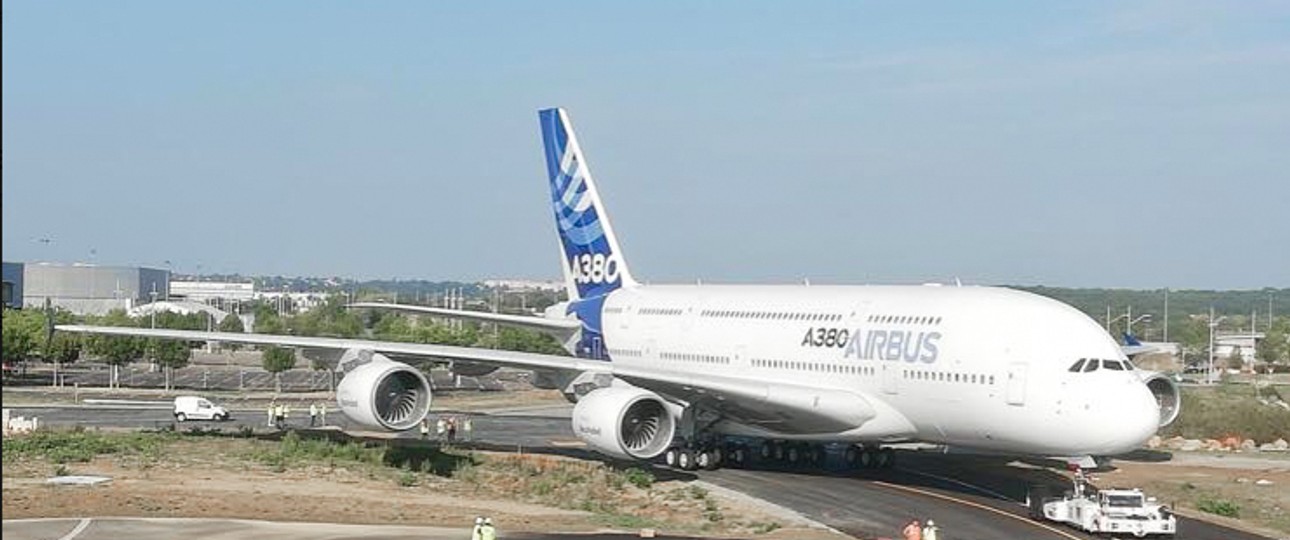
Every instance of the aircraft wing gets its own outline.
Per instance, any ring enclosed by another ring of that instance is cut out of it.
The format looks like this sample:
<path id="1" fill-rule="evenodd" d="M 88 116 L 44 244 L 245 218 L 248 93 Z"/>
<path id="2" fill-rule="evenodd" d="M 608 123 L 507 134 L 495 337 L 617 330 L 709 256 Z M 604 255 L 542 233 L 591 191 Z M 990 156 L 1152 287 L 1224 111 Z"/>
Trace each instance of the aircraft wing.
<path id="1" fill-rule="evenodd" d="M 1141 341 L 1131 334 L 1126 333 L 1123 335 L 1125 344 L 1121 346 L 1122 352 L 1131 359 L 1135 356 L 1155 352 L 1159 352 L 1160 348 L 1155 346 L 1143 344 Z"/>
<path id="2" fill-rule="evenodd" d="M 514 351 L 414 343 L 339 338 L 81 325 L 57 325 L 55 330 L 76 333 L 201 341 L 209 341 L 343 351 L 353 349 L 368 350 L 401 359 L 418 358 L 464 361 L 475 363 L 533 370 L 609 373 L 640 388 L 651 390 L 671 399 L 687 403 L 703 402 L 732 421 L 783 433 L 821 433 L 842 431 L 856 427 L 877 416 L 877 409 L 869 398 L 850 392 L 800 386 L 770 381 L 753 381 L 712 374 L 696 375 L 623 366 L 610 362 Z"/>
<path id="3" fill-rule="evenodd" d="M 427 344 L 340 338 L 196 331 L 184 330 L 78 325 L 56 325 L 56 330 L 64 332 L 202 341 L 211 341 L 260 345 L 270 345 L 340 351 L 352 349 L 368 350 L 401 358 L 414 357 L 449 360 L 463 360 L 507 367 L 548 370 L 582 371 L 604 369 L 606 363 L 602 361 L 592 361 L 569 357 L 512 351 Z"/>
<path id="4" fill-rule="evenodd" d="M 565 336 L 571 335 L 580 328 L 581 323 L 573 319 L 550 319 L 542 317 L 502 314 L 422 306 L 373 302 L 360 302 L 346 305 L 351 308 L 381 309 L 409 313 L 427 315 L 515 326 L 556 333 Z"/>

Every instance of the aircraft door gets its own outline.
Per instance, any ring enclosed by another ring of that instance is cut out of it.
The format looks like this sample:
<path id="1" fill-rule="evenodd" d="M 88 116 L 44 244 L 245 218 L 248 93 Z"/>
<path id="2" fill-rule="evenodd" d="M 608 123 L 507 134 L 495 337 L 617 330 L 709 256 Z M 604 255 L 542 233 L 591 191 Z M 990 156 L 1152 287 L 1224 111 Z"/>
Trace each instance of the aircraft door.
<path id="1" fill-rule="evenodd" d="M 1024 406 L 1026 393 L 1026 381 L 1028 368 L 1028 364 L 1023 362 L 1011 363 L 1008 368 L 1006 398 L 1006 402 L 1010 405 Z"/>
<path id="2" fill-rule="evenodd" d="M 887 362 L 883 362 L 881 366 L 881 382 L 882 392 L 894 395 L 898 393 L 899 370 L 900 366 Z"/>

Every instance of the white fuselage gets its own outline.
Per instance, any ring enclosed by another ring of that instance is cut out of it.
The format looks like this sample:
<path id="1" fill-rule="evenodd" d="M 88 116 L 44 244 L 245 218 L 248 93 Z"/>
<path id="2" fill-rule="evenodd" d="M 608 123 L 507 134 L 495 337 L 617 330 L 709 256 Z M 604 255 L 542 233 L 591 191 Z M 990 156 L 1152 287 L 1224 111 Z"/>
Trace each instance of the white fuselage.
<path id="1" fill-rule="evenodd" d="M 1135 371 L 1102 369 L 1086 374 L 1067 370 L 1078 359 L 1103 359 L 1128 364 L 1118 345 L 1095 321 L 1066 304 L 1024 292 L 1001 288 L 937 286 L 626 286 L 610 294 L 602 310 L 603 346 L 614 363 L 639 370 L 729 377 L 851 392 L 864 396 L 879 410 L 879 417 L 847 432 L 787 435 L 783 438 L 871 442 L 914 440 L 1030 454 L 1061 456 L 1115 454 L 1135 448 L 1158 429 L 1159 407 Z M 730 423 L 717 426 L 725 433 L 776 436 L 772 430 Z"/>

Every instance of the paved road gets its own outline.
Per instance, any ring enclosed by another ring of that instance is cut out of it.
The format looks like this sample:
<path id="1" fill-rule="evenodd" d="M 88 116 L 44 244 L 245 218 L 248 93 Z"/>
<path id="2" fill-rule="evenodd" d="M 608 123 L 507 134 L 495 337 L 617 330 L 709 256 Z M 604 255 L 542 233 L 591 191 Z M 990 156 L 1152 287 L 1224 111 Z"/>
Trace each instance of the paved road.
<path id="1" fill-rule="evenodd" d="M 239 540 L 247 538 L 269 538 L 280 540 L 456 540 L 469 537 L 471 530 L 433 527 L 365 525 L 283 522 L 223 519 L 147 518 L 105 518 L 83 519 L 52 518 L 39 519 L 5 520 L 2 525 L 5 540 L 113 540 L 124 538 L 135 540 L 170 540 L 176 538 L 198 538 L 208 540 Z M 506 540 L 619 540 L 638 537 L 625 534 L 568 534 L 512 533 L 499 530 L 499 538 Z M 684 540 L 684 537 L 658 536 L 662 539 Z"/>
<path id="2" fill-rule="evenodd" d="M 966 457 L 901 450 L 896 470 L 860 473 L 842 470 L 805 472 L 784 470 L 776 464 L 760 465 L 755 462 L 749 470 L 727 469 L 686 474 L 656 467 L 657 476 L 695 478 L 770 501 L 858 538 L 893 537 L 908 518 L 933 518 L 957 540 L 1032 539 L 1080 539 L 1091 538 L 1061 526 L 1037 523 L 1025 518 L 1024 499 L 1025 483 L 1013 475 L 997 473 L 998 468 L 969 466 Z M 557 453 L 592 458 L 572 434 L 566 407 L 511 414 L 472 414 L 477 447 L 507 451 L 521 445 L 528 451 Z M 43 424 L 112 427 L 159 427 L 173 424 L 168 404 L 150 406 L 20 407 L 12 413 L 40 417 Z M 1180 517 L 1178 540 L 1268 540 L 1263 537 Z M 242 427 L 268 432 L 264 411 L 234 411 L 234 419 L 226 423 L 190 422 L 180 425 L 236 430 Z M 331 414 L 327 420 L 345 430 L 356 428 L 341 414 Z M 381 435 L 413 443 L 419 436 L 415 431 Z M 292 416 L 291 423 L 300 428 L 308 424 L 308 417 Z M 1060 486 L 1064 479 L 1054 473 L 1048 480 Z"/>

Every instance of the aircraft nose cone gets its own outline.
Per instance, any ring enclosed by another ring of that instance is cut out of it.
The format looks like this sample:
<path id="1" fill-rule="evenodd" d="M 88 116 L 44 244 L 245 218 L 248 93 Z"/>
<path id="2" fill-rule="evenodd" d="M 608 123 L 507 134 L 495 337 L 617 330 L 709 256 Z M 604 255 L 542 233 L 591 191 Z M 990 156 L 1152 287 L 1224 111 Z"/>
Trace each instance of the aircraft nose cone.
<path id="1" fill-rule="evenodd" d="M 1125 392 L 1120 404 L 1116 420 L 1120 427 L 1116 443 L 1120 453 L 1131 451 L 1139 447 L 1159 430 L 1160 416 L 1159 405 L 1153 398 L 1151 393 L 1145 385 L 1135 385 L 1131 391 Z"/>

